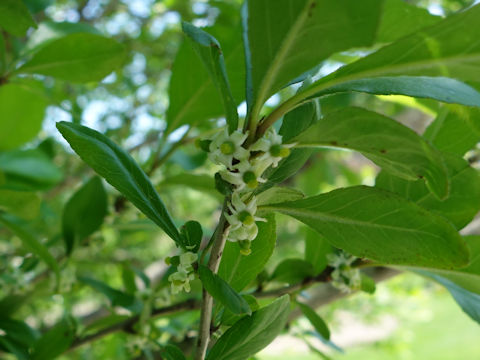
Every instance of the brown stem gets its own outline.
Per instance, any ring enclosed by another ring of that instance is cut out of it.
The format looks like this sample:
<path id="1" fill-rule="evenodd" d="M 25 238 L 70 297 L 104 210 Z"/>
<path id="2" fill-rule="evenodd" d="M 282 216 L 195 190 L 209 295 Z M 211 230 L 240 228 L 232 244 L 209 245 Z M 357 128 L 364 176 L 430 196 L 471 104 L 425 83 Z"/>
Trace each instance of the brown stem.
<path id="1" fill-rule="evenodd" d="M 213 299 L 209 293 L 204 289 L 203 289 L 199 331 L 195 360 L 203 360 L 205 357 L 210 337 L 210 328 L 212 313 Z M 228 199 L 226 198 L 223 206 L 221 215 L 217 229 L 215 240 L 209 257 L 208 267 L 213 273 L 217 273 L 227 237 L 229 231 L 229 227 L 225 217 L 225 212 L 227 209 L 227 203 Z"/>

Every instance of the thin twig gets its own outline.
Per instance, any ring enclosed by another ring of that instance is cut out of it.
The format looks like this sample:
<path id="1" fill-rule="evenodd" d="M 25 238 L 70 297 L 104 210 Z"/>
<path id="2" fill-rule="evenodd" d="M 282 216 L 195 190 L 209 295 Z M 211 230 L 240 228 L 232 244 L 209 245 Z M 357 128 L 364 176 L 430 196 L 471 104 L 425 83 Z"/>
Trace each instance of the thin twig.
<path id="1" fill-rule="evenodd" d="M 195 360 L 203 360 L 205 357 L 210 337 L 210 328 L 212 313 L 213 299 L 209 293 L 204 289 L 203 289 L 199 331 Z M 215 238 L 208 263 L 208 267 L 213 273 L 217 273 L 227 237 L 229 231 L 229 227 L 225 217 L 225 212 L 227 208 L 227 203 L 228 199 L 226 197 L 224 203 Z"/>

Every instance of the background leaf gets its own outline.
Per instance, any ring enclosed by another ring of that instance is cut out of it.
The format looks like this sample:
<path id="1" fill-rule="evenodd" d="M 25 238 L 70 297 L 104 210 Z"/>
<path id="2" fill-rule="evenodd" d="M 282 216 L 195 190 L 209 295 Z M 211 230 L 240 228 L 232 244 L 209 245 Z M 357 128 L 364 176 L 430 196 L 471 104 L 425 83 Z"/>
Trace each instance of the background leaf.
<path id="1" fill-rule="evenodd" d="M 6 31 L 18 37 L 24 36 L 30 27 L 36 27 L 35 21 L 30 13 L 28 9 L 22 0 L 2 0 L 0 3 L 0 27 Z"/>
<path id="2" fill-rule="evenodd" d="M 93 233 L 100 228 L 107 213 L 107 195 L 99 177 L 94 177 L 75 192 L 66 204 L 63 211 L 62 222 L 62 228 L 67 254 L 71 254 L 76 242 L 78 244 Z"/>
<path id="3" fill-rule="evenodd" d="M 35 89 L 21 83 L 11 83 L 0 86 L 0 109 L 2 109 L 0 116 L 0 150 L 6 150 L 13 149 L 33 139 L 40 130 L 44 118 L 47 102 L 43 94 Z"/>
<path id="4" fill-rule="evenodd" d="M 329 330 L 327 325 L 324 321 L 316 312 L 316 311 L 307 305 L 302 303 L 297 303 L 298 306 L 304 315 L 310 322 L 314 327 L 317 332 L 326 340 L 330 340 L 330 330 Z"/>
<path id="5" fill-rule="evenodd" d="M 124 46 L 112 39 L 98 35 L 89 33 L 72 33 L 49 43 L 33 55 L 32 59 L 15 71 L 18 73 L 40 74 L 55 77 L 64 80 L 75 82 L 81 82 L 98 81 L 102 79 L 110 73 L 120 67 L 124 63 L 126 54 Z"/>
<path id="6" fill-rule="evenodd" d="M 67 350 L 75 338 L 76 326 L 73 318 L 67 317 L 62 320 L 47 332 L 35 343 L 32 358 L 32 360 L 52 360 Z"/>

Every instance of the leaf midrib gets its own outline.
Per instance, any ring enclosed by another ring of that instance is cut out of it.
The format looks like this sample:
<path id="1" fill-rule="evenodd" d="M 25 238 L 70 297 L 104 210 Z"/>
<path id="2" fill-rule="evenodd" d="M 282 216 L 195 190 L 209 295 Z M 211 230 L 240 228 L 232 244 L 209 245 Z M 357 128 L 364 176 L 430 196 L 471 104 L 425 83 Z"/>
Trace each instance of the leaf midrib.
<path id="1" fill-rule="evenodd" d="M 307 0 L 304 8 L 299 15 L 282 42 L 280 48 L 269 67 L 263 79 L 255 100 L 255 104 L 252 113 L 252 118 L 257 119 L 261 109 L 273 82 L 275 79 L 278 72 L 282 65 L 284 60 L 292 46 L 295 42 L 296 36 L 301 30 L 304 23 L 307 18 L 308 10 L 311 6 L 312 0 Z"/>
<path id="2" fill-rule="evenodd" d="M 291 216 L 308 217 L 313 219 L 322 220 L 326 220 L 326 222 L 336 223 L 340 223 L 357 226 L 370 227 L 381 229 L 385 229 L 403 232 L 411 233 L 415 233 L 432 236 L 436 238 L 443 239 L 443 237 L 431 232 L 422 231 L 419 229 L 412 229 L 390 225 L 382 225 L 369 222 L 365 221 L 356 220 L 349 218 L 343 217 L 336 215 L 328 214 L 324 212 L 293 208 L 284 208 L 277 206 L 260 206 L 258 210 L 267 210 L 283 212 Z"/>

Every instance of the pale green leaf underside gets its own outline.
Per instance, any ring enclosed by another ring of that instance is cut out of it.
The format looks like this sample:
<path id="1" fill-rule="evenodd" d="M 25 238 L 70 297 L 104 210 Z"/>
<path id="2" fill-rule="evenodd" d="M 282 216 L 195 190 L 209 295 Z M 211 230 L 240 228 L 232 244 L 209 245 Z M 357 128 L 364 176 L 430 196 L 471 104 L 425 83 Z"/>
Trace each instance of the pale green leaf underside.
<path id="1" fill-rule="evenodd" d="M 397 41 L 360 60 L 341 68 L 332 74 L 314 83 L 297 96 L 298 100 L 311 97 L 317 93 L 339 84 L 355 80 L 378 77 L 406 75 L 411 76 L 443 77 L 452 78 L 464 81 L 475 82 L 480 82 L 480 28 L 477 24 L 480 20 L 480 6 L 478 5 L 464 11 L 453 15 L 444 20 Z"/>
<path id="2" fill-rule="evenodd" d="M 354 47 L 368 46 L 372 44 L 375 37 L 382 4 L 381 0 L 364 0 L 360 2 L 356 0 L 257 0 L 248 2 L 248 10 L 247 27 L 251 67 L 251 85 L 253 92 L 253 100 L 255 107 L 253 116 L 257 116 L 264 101 L 283 86 L 317 65 L 323 60 L 336 52 Z"/>
<path id="3" fill-rule="evenodd" d="M 463 240 L 450 223 L 439 216 L 430 213 L 413 203 L 392 193 L 364 186 L 357 186 L 338 190 L 301 200 L 263 206 L 259 209 L 280 212 L 291 216 L 311 227 L 319 233 L 334 246 L 342 249 L 356 256 L 390 264 L 426 266 L 437 268 L 451 268 L 463 266 L 468 262 L 469 252 Z"/>
<path id="4" fill-rule="evenodd" d="M 449 193 L 449 180 L 444 161 L 441 155 L 415 132 L 397 122 L 382 115 L 359 108 L 346 108 L 336 112 L 328 114 L 293 140 L 300 147 L 330 147 L 351 149 L 360 152 L 388 172 L 408 180 L 425 179 L 430 189 L 440 198 L 446 198 Z"/>

